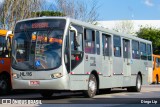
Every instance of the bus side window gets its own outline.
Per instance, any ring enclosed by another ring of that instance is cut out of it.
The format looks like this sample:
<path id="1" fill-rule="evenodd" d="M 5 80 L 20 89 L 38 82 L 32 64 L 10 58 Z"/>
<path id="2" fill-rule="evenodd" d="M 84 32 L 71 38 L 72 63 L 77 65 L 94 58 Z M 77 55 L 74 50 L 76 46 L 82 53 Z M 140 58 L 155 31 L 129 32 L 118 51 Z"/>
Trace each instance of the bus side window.
<path id="1" fill-rule="evenodd" d="M 2 36 L 0 36 L 0 57 L 2 57 L 3 50 L 4 44 L 4 37 Z"/>
<path id="2" fill-rule="evenodd" d="M 91 54 L 95 54 L 95 49 L 96 51 L 95 46 L 95 31 L 89 29 L 85 29 L 84 32 L 85 36 L 84 34 L 85 42 L 85 52 Z"/>
<path id="3" fill-rule="evenodd" d="M 137 41 L 132 40 L 132 58 L 135 59 L 140 59 L 139 48 L 139 42 Z"/>
<path id="4" fill-rule="evenodd" d="M 111 43 L 111 39 L 110 35 L 104 34 L 102 34 L 102 41 L 103 55 L 106 56 L 111 56 L 111 45 L 110 47 Z"/>
<path id="5" fill-rule="evenodd" d="M 146 48 L 146 44 L 141 42 L 140 45 L 140 49 L 141 59 L 143 60 L 147 60 L 147 53 Z"/>
<path id="6" fill-rule="evenodd" d="M 114 56 L 117 57 L 121 57 L 121 38 L 118 36 L 114 36 Z"/>
<path id="7" fill-rule="evenodd" d="M 8 56 L 9 52 L 6 46 L 6 41 L 4 36 L 0 36 L 0 57 L 4 57 L 2 58 L 6 57 L 10 57 Z"/>
<path id="8" fill-rule="evenodd" d="M 147 56 L 149 61 L 153 60 L 152 59 L 152 58 L 151 45 L 149 44 L 147 44 Z"/>

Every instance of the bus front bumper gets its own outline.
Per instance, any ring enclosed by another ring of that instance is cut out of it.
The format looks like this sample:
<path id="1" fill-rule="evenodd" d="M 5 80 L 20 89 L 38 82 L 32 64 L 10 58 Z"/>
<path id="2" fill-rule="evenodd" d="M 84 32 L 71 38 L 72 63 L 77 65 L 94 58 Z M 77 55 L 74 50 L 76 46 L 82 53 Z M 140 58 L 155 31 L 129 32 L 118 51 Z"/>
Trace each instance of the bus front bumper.
<path id="1" fill-rule="evenodd" d="M 13 89 L 23 89 L 21 90 L 26 89 L 35 89 L 42 90 L 40 89 L 44 90 L 42 89 L 55 90 L 69 90 L 69 82 L 68 82 L 69 80 L 67 75 L 60 78 L 47 80 L 30 80 L 14 79 L 12 77 L 12 85 Z"/>

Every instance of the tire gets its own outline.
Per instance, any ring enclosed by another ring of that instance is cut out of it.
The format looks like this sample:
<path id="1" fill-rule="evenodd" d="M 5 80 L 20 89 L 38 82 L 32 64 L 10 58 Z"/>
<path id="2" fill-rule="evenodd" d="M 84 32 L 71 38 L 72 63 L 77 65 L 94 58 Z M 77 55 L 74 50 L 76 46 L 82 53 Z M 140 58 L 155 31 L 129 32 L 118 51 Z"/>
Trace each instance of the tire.
<path id="1" fill-rule="evenodd" d="M 46 91 L 40 92 L 40 93 L 43 98 L 49 98 L 53 95 L 53 91 L 48 90 L 50 91 Z"/>
<path id="2" fill-rule="evenodd" d="M 141 91 L 142 79 L 140 75 L 137 75 L 136 82 L 136 86 L 130 87 L 127 88 L 127 91 L 130 92 L 140 92 Z"/>
<path id="3" fill-rule="evenodd" d="M 96 78 L 92 73 L 89 78 L 88 85 L 88 90 L 84 91 L 84 93 L 85 97 L 89 98 L 93 98 L 96 94 L 97 90 L 97 82 Z"/>
<path id="4" fill-rule="evenodd" d="M 11 89 L 10 81 L 9 80 L 11 79 L 7 78 L 8 77 L 4 75 L 0 75 L 0 94 L 3 95 L 9 94 L 9 93 Z"/>
<path id="5" fill-rule="evenodd" d="M 157 74 L 156 78 L 156 82 L 154 83 L 159 84 L 159 79 Z"/>

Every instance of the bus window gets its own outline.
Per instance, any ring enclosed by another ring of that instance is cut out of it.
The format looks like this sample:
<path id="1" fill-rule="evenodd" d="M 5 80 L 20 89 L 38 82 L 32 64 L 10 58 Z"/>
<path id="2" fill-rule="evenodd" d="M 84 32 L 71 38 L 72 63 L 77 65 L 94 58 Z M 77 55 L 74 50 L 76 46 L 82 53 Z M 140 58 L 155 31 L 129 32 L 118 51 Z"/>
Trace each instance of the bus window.
<path id="1" fill-rule="evenodd" d="M 130 58 L 130 41 L 126 39 L 123 39 L 123 58 Z"/>
<path id="2" fill-rule="evenodd" d="M 95 31 L 89 29 L 85 29 L 84 33 L 86 34 L 84 35 L 85 41 L 85 51 L 86 53 L 95 54 Z"/>
<path id="3" fill-rule="evenodd" d="M 121 57 L 121 38 L 118 36 L 114 36 L 114 56 L 117 57 Z"/>
<path id="4" fill-rule="evenodd" d="M 4 55 L 5 42 L 5 38 L 6 37 L 0 36 L 0 57 L 3 57 Z"/>
<path id="5" fill-rule="evenodd" d="M 151 45 L 149 44 L 147 44 L 147 52 L 148 60 L 151 61 L 152 59 L 152 58 Z"/>
<path id="6" fill-rule="evenodd" d="M 0 57 L 4 57 L 2 58 L 7 57 L 9 57 L 9 51 L 7 47 L 6 41 L 4 36 L 0 36 Z"/>
<path id="7" fill-rule="evenodd" d="M 132 58 L 135 59 L 140 59 L 139 50 L 139 42 L 137 41 L 132 40 Z"/>
<path id="8" fill-rule="evenodd" d="M 111 49 L 111 45 L 110 47 L 111 43 L 111 39 L 110 35 L 104 34 L 102 34 L 102 43 L 103 55 L 106 56 L 110 56 L 111 54 L 110 55 Z"/>
<path id="9" fill-rule="evenodd" d="M 147 60 L 147 55 L 146 48 L 146 44 L 144 43 L 140 43 L 140 49 L 141 59 L 143 60 Z"/>
<path id="10" fill-rule="evenodd" d="M 96 52 L 97 50 L 97 55 L 100 55 L 100 38 L 98 30 L 96 33 L 96 50 L 97 48 Z"/>

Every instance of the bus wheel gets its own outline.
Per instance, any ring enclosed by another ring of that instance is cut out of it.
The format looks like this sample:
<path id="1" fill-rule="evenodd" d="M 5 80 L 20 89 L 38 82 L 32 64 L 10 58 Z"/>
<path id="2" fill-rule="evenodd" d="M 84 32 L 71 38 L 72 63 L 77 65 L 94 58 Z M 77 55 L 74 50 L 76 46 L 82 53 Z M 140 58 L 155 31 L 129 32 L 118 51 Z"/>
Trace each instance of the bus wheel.
<path id="1" fill-rule="evenodd" d="M 5 95 L 8 94 L 10 89 L 8 80 L 6 76 L 4 75 L 0 75 L 0 93 L 1 95 Z"/>
<path id="2" fill-rule="evenodd" d="M 44 91 L 40 92 L 40 93 L 43 98 L 49 98 L 53 95 L 53 91 L 47 90 L 49 91 Z"/>
<path id="3" fill-rule="evenodd" d="M 156 79 L 156 84 L 159 84 L 159 79 L 157 74 Z"/>
<path id="4" fill-rule="evenodd" d="M 142 79 L 140 75 L 137 75 L 136 84 L 136 86 L 130 87 L 127 88 L 127 91 L 130 92 L 140 92 L 141 91 Z"/>
<path id="5" fill-rule="evenodd" d="M 97 87 L 97 82 L 96 78 L 92 73 L 89 78 L 88 85 L 88 90 L 84 91 L 85 96 L 91 98 L 92 98 L 96 95 Z"/>

